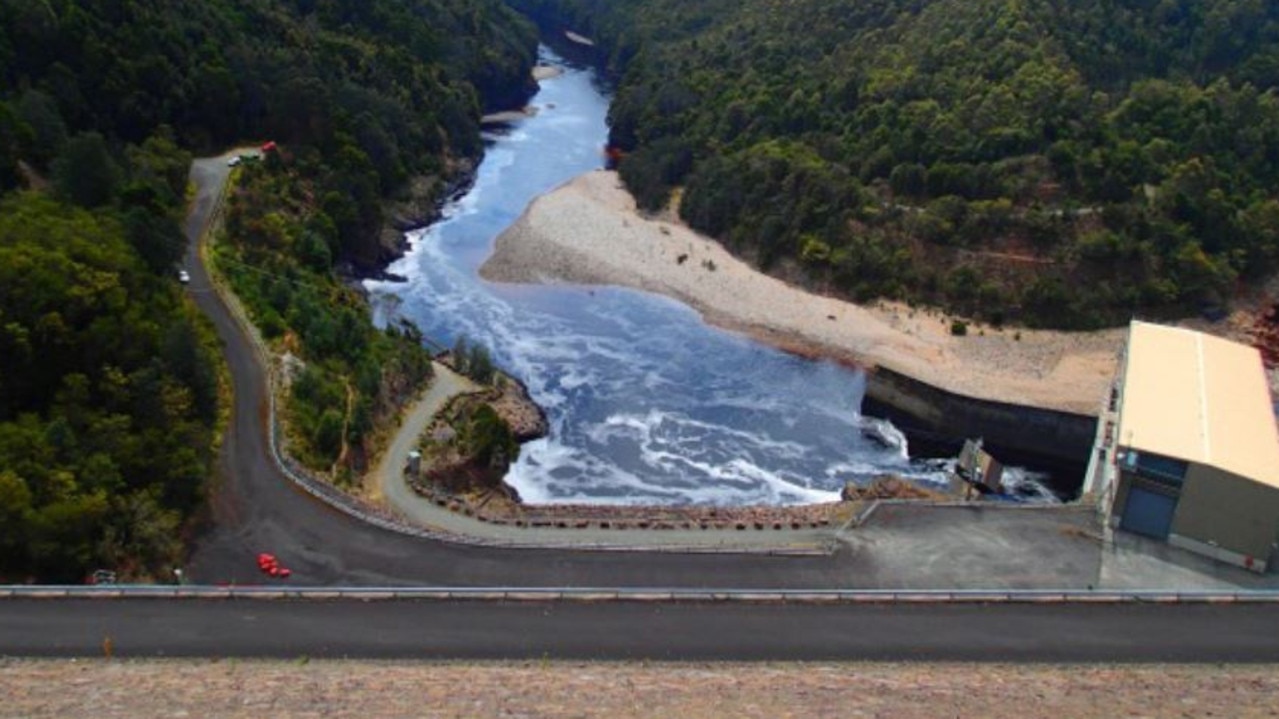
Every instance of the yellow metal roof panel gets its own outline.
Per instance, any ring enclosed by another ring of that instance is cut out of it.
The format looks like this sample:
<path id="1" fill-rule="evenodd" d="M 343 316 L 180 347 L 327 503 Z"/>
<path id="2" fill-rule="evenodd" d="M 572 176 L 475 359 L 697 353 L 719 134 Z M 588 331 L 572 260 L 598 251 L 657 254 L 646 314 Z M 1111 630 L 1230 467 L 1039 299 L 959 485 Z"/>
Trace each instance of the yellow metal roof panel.
<path id="1" fill-rule="evenodd" d="M 1203 395 L 1205 400 L 1208 431 L 1207 448 L 1210 463 L 1236 474 L 1279 487 L 1279 439 L 1260 353 L 1254 348 L 1206 335 L 1200 335 L 1205 366 Z"/>
<path id="2" fill-rule="evenodd" d="M 1118 440 L 1120 445 L 1214 467 L 1279 488 L 1279 437 L 1259 353 L 1256 349 L 1197 332 L 1141 322 L 1132 322 L 1124 371 L 1123 403 Z"/>

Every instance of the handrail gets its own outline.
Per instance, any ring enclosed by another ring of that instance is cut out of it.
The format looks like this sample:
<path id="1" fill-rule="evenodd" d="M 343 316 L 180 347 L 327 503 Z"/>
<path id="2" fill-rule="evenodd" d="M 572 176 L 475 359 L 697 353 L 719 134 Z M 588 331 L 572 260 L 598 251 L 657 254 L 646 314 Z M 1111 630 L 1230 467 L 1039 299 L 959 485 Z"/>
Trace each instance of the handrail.
<path id="1" fill-rule="evenodd" d="M 761 603 L 765 604 L 900 603 L 1105 604 L 1279 604 L 1279 590 L 1204 591 L 1039 589 L 944 590 L 804 589 L 725 589 L 578 587 L 307 587 L 265 586 L 227 587 L 184 585 L 110 585 L 88 586 L 14 585 L 0 587 L 0 600 L 71 599 L 219 599 L 320 601 L 337 600 L 374 601 L 631 602 Z"/>

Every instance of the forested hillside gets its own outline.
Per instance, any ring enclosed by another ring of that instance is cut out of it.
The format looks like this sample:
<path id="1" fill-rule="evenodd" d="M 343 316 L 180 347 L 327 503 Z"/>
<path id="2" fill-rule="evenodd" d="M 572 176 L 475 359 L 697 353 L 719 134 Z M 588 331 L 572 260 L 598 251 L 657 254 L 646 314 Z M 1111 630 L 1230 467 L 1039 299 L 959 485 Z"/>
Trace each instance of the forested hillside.
<path id="1" fill-rule="evenodd" d="M 180 556 L 182 523 L 201 501 L 212 455 L 212 431 L 217 412 L 216 346 L 211 333 L 179 295 L 168 272 L 157 276 L 132 245 L 128 217 L 121 212 L 91 212 L 31 192 L 0 199 L 0 580 L 28 577 L 76 581 L 93 567 L 109 567 L 134 577 L 167 571 Z"/>
<path id="2" fill-rule="evenodd" d="M 1075 329 L 1125 321 L 1131 314 L 1185 314 L 1227 301 L 1237 287 L 1274 271 L 1279 249 L 1279 4 L 1255 0 L 654 0 L 509 0 L 548 28 L 570 28 L 594 38 L 621 82 L 611 114 L 611 141 L 625 154 L 619 170 L 643 206 L 658 208 L 680 187 L 682 217 L 770 271 L 861 300 L 881 296 L 926 302 L 991 319 Z"/>
<path id="3" fill-rule="evenodd" d="M 166 575 L 182 558 L 184 533 L 208 486 L 218 399 L 215 341 L 205 322 L 182 297 L 175 273 L 185 244 L 180 228 L 192 153 L 214 152 L 244 141 L 274 139 L 293 157 L 306 179 L 272 189 L 282 206 L 255 209 L 256 214 L 307 225 L 305 243 L 261 248 L 266 251 L 310 253 L 289 261 L 312 269 L 305 280 L 336 287 L 336 262 L 376 263 L 385 203 L 413 191 L 431 193 L 481 152 L 477 121 L 482 110 L 523 99 L 535 50 L 535 28 L 495 0 L 0 0 L 0 580 L 75 580 L 101 566 L 133 579 Z M 333 431 L 332 412 L 313 418 L 325 449 L 363 433 L 367 416 L 381 410 L 380 373 L 419 379 L 430 367 L 404 366 L 397 348 L 414 339 L 379 335 L 346 293 L 296 291 L 299 313 L 311 316 L 318 335 L 341 329 L 316 361 L 335 355 L 374 395 L 329 397 L 347 423 Z"/>
<path id="4" fill-rule="evenodd" d="M 370 266 L 379 259 L 378 232 L 382 223 L 382 199 L 404 191 L 411 176 L 448 176 L 455 160 L 480 154 L 478 119 L 484 102 L 494 107 L 516 101 L 525 94 L 536 43 L 534 28 L 496 0 L 220 0 L 186 3 L 151 0 L 0 0 L 0 189 L 16 185 L 16 158 L 45 171 L 70 138 L 90 130 L 113 141 L 139 143 L 167 123 L 182 146 L 206 151 L 251 138 L 271 139 L 319 153 L 320 188 L 330 200 L 324 209 L 339 230 L 341 255 Z"/>

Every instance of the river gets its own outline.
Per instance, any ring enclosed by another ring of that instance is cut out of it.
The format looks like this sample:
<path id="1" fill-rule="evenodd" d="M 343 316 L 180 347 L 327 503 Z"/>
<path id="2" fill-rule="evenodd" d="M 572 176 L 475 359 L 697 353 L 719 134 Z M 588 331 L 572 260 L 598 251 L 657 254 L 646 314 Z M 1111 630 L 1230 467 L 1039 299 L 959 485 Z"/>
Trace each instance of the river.
<path id="1" fill-rule="evenodd" d="M 545 81 L 531 103 L 537 113 L 508 129 L 486 135 L 487 149 L 471 190 L 447 207 L 440 222 L 410 235 L 411 250 L 389 270 L 409 279 L 406 283 L 369 282 L 377 322 L 384 323 L 397 314 L 412 319 L 428 336 L 448 345 L 460 334 L 488 345 L 500 366 L 524 381 L 551 421 L 549 437 L 526 444 L 506 479 L 528 503 L 571 502 L 622 504 L 802 504 L 836 499 L 846 480 L 864 482 L 886 471 L 925 482 L 944 482 L 944 461 L 909 459 L 903 437 L 885 422 L 876 433 L 897 440 L 888 446 L 865 437 L 859 412 L 866 382 L 863 374 L 828 362 L 804 360 L 706 325 L 695 312 L 674 300 L 621 288 L 554 285 L 524 286 L 493 284 L 479 278 L 476 271 L 491 252 L 495 237 L 515 220 L 534 197 L 602 164 L 609 93 L 590 69 L 570 66 L 544 48 L 542 61 L 565 67 L 564 74 Z"/>

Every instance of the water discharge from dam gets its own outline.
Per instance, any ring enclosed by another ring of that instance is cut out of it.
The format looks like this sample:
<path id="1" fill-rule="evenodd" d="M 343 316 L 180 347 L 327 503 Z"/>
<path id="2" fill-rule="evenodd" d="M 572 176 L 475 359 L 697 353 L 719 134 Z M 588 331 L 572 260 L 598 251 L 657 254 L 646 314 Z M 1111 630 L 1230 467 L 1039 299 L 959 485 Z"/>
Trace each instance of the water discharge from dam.
<path id="1" fill-rule="evenodd" d="M 560 285 L 520 286 L 488 283 L 476 275 L 499 233 L 512 223 L 534 197 L 603 164 L 608 96 L 591 70 L 569 67 L 563 75 L 545 81 L 531 103 L 537 114 L 486 137 L 487 149 L 472 188 L 446 208 L 443 220 L 410 236 L 412 250 L 389 269 L 408 278 L 408 283 L 369 282 L 378 322 L 404 315 L 437 341 L 448 343 L 461 334 L 490 347 L 498 364 L 528 384 L 531 395 L 549 413 L 551 436 L 525 445 L 507 480 L 528 503 L 569 502 L 621 504 L 801 504 L 835 499 L 846 480 L 865 481 L 885 471 L 927 482 L 943 482 L 944 462 L 909 459 L 903 444 L 882 441 L 901 437 L 888 423 L 878 423 L 872 440 L 859 413 L 865 386 L 864 374 L 830 363 L 801 359 L 706 325 L 692 309 L 669 299 L 625 289 Z M 543 61 L 563 64 L 545 49 Z"/>

